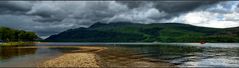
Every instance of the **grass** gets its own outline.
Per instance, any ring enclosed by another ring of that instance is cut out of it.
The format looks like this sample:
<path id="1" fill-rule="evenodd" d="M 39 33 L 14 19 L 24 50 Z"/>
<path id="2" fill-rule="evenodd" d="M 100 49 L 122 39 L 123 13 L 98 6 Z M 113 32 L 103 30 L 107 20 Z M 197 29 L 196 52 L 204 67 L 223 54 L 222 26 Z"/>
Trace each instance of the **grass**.
<path id="1" fill-rule="evenodd" d="M 33 42 L 3 42 L 5 43 L 0 43 L 0 46 L 20 46 L 31 45 L 35 43 Z"/>

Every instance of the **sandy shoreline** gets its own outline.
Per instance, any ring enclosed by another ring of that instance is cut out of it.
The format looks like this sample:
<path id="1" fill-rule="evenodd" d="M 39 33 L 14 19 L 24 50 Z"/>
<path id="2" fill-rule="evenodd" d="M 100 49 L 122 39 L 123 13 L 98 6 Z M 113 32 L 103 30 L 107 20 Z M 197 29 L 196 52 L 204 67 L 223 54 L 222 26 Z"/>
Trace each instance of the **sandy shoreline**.
<path id="1" fill-rule="evenodd" d="M 97 60 L 94 58 L 96 58 L 95 54 L 91 53 L 68 53 L 70 54 L 65 54 L 61 56 L 54 59 L 49 60 L 44 62 L 37 67 L 99 67 Z"/>
<path id="2" fill-rule="evenodd" d="M 78 50 L 74 50 L 65 52 L 66 53 L 62 55 L 53 59 L 48 60 L 36 66 L 39 67 L 100 67 L 100 63 L 101 63 L 97 58 L 95 53 L 103 50 L 107 48 L 103 47 L 95 47 L 83 46 L 79 47 L 69 46 L 67 47 L 79 48 Z M 54 46 L 52 47 L 47 47 L 50 48 L 54 48 Z M 33 48 L 35 47 L 31 47 L 29 48 Z M 64 46 L 63 48 L 65 48 Z"/>

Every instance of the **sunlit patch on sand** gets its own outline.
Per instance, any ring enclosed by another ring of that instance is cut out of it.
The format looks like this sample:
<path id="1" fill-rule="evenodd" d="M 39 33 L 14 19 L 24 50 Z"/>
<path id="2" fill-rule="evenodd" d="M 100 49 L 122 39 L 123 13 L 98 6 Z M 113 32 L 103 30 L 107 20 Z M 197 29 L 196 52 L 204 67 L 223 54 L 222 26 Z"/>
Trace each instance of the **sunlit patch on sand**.
<path id="1" fill-rule="evenodd" d="M 95 58 L 95 54 L 87 53 L 71 53 L 69 54 L 65 54 L 57 58 L 49 60 L 39 65 L 39 67 L 99 67 L 99 66 Z"/>

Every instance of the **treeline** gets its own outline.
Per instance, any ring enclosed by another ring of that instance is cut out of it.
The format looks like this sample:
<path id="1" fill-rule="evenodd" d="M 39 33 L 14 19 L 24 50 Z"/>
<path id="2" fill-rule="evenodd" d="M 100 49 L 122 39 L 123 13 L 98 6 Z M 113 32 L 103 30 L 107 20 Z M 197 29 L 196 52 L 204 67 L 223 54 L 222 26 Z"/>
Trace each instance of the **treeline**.
<path id="1" fill-rule="evenodd" d="M 0 27 L 0 40 L 6 42 L 10 42 L 25 41 L 33 41 L 38 39 L 38 36 L 33 32 L 28 32 L 21 30 L 17 30 L 5 27 Z"/>

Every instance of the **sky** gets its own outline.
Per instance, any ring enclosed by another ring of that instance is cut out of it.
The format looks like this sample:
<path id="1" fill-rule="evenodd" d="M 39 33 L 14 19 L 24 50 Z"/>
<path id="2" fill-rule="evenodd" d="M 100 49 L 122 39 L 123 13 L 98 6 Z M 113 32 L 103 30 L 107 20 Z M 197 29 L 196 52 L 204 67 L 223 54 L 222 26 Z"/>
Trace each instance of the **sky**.
<path id="1" fill-rule="evenodd" d="M 23 30 L 35 32 L 42 38 L 46 38 L 51 35 L 59 33 L 66 30 L 75 28 L 84 27 L 88 27 L 93 24 L 97 22 L 107 23 L 118 22 L 127 22 L 147 24 L 154 23 L 178 23 L 189 24 L 197 26 L 216 28 L 222 28 L 239 27 L 239 1 L 0 1 L 0 26 L 3 26 Z"/>

